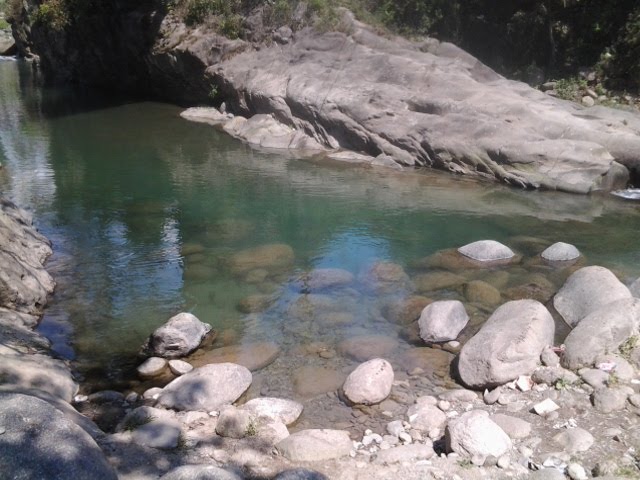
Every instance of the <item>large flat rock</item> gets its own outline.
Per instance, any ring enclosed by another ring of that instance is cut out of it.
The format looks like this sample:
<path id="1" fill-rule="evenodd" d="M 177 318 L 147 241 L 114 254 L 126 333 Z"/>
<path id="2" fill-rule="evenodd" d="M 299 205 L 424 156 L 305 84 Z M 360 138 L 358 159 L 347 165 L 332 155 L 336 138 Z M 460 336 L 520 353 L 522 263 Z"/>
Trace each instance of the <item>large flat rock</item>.
<path id="1" fill-rule="evenodd" d="M 29 395 L 0 392 L 0 422 L 3 432 L 0 436 L 0 470 L 2 478 L 12 479 L 83 480 L 117 480 L 117 475 L 98 446 L 88 433 L 71 420 L 68 416 L 46 401 Z"/>

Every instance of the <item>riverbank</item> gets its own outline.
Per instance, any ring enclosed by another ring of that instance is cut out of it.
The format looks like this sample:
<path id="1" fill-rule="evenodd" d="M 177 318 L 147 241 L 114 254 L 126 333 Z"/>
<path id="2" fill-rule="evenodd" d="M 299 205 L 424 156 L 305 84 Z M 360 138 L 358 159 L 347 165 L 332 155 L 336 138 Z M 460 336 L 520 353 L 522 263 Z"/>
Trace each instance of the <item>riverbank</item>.
<path id="1" fill-rule="evenodd" d="M 508 247 L 494 242 L 481 242 L 437 253 L 421 261 L 427 272 L 412 279 L 419 292 L 427 292 L 432 299 L 414 294 L 384 310 L 388 321 L 406 323 L 416 345 L 405 353 L 410 363 L 398 363 L 382 336 L 351 340 L 345 351 L 361 362 L 344 370 L 308 367 L 298 383 L 308 397 L 305 403 L 263 396 L 264 382 L 257 393 L 252 376 L 276 359 L 271 352 L 267 360 L 254 348 L 248 356 L 223 348 L 210 351 L 222 354 L 197 363 L 199 356 L 188 356 L 209 330 L 190 327 L 201 323 L 188 314 L 155 331 L 146 354 L 188 360 L 171 364 L 173 381 L 143 393 L 105 391 L 79 396 L 68 363 L 52 358 L 46 339 L 32 331 L 54 285 L 42 265 L 51 252 L 49 242 L 33 229 L 29 216 L 4 200 L 0 218 L 3 260 L 0 431 L 0 465 L 11 477 L 155 479 L 196 478 L 200 475 L 232 479 L 384 479 L 397 474 L 409 479 L 554 478 L 637 478 L 638 449 L 640 434 L 640 380 L 638 376 L 640 307 L 637 282 L 626 288 L 607 268 L 587 267 L 579 251 L 563 243 L 547 248 L 533 239 L 522 238 L 516 256 Z M 339 268 L 311 271 L 304 281 L 308 289 L 297 315 L 341 318 L 321 292 L 348 289 L 356 278 Z M 256 269 L 280 271 L 293 255 L 287 246 L 264 247 L 239 253 L 229 259 L 231 268 L 244 275 Z M 384 296 L 404 286 L 409 279 L 400 266 L 382 263 L 361 280 Z M 524 264 L 541 272 L 536 284 L 523 285 L 520 293 L 500 286 Z M 315 404 L 328 406 L 324 425 L 308 426 L 309 418 L 296 422 L 304 408 L 315 409 Z M 330 364 L 335 357 L 330 346 L 312 341 L 299 355 L 318 355 Z M 166 363 L 158 358 L 139 371 L 148 377 L 166 373 Z M 462 281 L 465 303 L 438 298 Z M 558 321 L 574 326 L 561 349 L 549 348 L 561 334 Z M 102 425 L 111 417 L 113 433 L 105 433 L 71 407 L 69 403 Z M 476 325 L 475 310 L 493 312 L 489 320 Z M 163 348 L 185 335 L 185 350 Z M 513 295 L 539 299 L 548 306 L 533 300 L 501 301 Z M 348 414 L 341 423 L 329 419 L 339 410 Z M 559 289 L 543 278 L 563 279 Z M 389 374 L 378 375 L 378 362 Z M 476 389 L 463 389 L 453 379 Z M 152 373 L 148 365 L 163 364 Z"/>

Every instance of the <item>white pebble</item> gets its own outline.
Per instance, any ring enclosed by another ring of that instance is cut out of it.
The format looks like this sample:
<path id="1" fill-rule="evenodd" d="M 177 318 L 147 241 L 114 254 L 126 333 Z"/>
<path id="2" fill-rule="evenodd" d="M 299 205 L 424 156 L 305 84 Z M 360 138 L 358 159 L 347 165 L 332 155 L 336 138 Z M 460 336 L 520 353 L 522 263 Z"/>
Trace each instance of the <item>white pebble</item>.
<path id="1" fill-rule="evenodd" d="M 587 475 L 585 469 L 580 465 L 576 463 L 571 463 L 567 469 L 567 473 L 572 480 L 587 480 Z"/>

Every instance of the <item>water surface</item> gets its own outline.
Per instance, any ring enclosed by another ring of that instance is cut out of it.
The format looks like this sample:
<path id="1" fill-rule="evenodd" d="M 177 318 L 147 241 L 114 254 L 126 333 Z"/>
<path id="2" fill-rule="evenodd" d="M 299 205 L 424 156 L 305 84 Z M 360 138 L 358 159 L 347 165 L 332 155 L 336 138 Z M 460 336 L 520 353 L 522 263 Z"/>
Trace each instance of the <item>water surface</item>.
<path id="1" fill-rule="evenodd" d="M 258 152 L 211 128 L 179 119 L 180 108 L 160 103 L 121 101 L 100 93 L 38 88 L 28 63 L 0 61 L 0 187 L 3 194 L 33 212 L 38 228 L 53 241 L 55 253 L 48 266 L 59 285 L 40 327 L 60 355 L 71 359 L 95 388 L 129 384 L 138 349 L 149 333 L 177 312 L 188 310 L 223 333 L 215 346 L 271 340 L 280 348 L 279 360 L 261 374 L 276 379 L 262 387 L 262 393 L 294 395 L 290 374 L 299 366 L 322 366 L 343 372 L 353 367 L 353 360 L 341 354 L 339 343 L 355 335 L 380 334 L 398 341 L 398 353 L 411 349 L 404 329 L 380 315 L 388 294 L 367 287 L 367 270 L 378 261 L 394 262 L 414 276 L 413 262 L 440 250 L 491 237 L 520 249 L 527 261 L 535 253 L 523 246 L 563 241 L 573 243 L 584 253 L 587 263 L 608 266 L 628 283 L 640 274 L 640 215 L 636 204 L 607 196 L 586 197 L 548 192 L 527 192 L 432 172 L 400 172 L 292 158 L 281 154 Z M 345 323 L 324 324 L 294 311 L 293 306 L 306 292 L 295 279 L 309 270 L 331 267 L 353 272 L 356 280 L 348 287 L 322 292 L 326 310 L 350 315 Z M 230 256 L 244 249 L 274 243 L 290 245 L 296 256 L 291 267 L 258 280 L 232 274 L 227 267 Z M 273 294 L 273 302 L 264 313 L 246 315 L 237 309 L 239 301 L 251 294 Z M 430 294 L 434 298 L 463 298 L 459 287 Z M 411 293 L 409 286 L 390 293 L 395 299 Z M 511 278 L 531 273 L 520 265 Z M 491 312 L 481 308 L 473 310 L 484 319 Z M 301 348 L 318 341 L 321 347 Z"/>

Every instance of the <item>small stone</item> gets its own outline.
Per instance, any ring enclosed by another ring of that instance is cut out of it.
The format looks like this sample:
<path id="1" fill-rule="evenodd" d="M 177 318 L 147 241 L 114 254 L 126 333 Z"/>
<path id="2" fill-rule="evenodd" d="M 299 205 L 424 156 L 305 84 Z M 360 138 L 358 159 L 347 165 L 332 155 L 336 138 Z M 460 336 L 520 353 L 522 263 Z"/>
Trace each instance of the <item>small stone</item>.
<path id="1" fill-rule="evenodd" d="M 564 449 L 568 453 L 577 453 L 586 451 L 594 444 L 594 437 L 587 431 L 581 428 L 571 428 L 559 433 L 553 437 L 553 441 Z"/>
<path id="2" fill-rule="evenodd" d="M 391 435 L 397 437 L 399 436 L 399 434 L 405 431 L 402 421 L 398 420 L 394 420 L 396 421 L 389 422 L 386 427 L 387 432 Z"/>
<path id="3" fill-rule="evenodd" d="M 405 444 L 411 444 L 412 442 L 412 436 L 405 432 L 401 432 L 398 436 L 399 439 Z"/>
<path id="4" fill-rule="evenodd" d="M 561 408 L 551 399 L 548 398 L 543 401 L 535 405 L 533 408 L 536 413 L 541 416 L 544 416 Z"/>
<path id="5" fill-rule="evenodd" d="M 595 105 L 595 101 L 593 97 L 586 95 L 582 97 L 581 102 L 583 105 L 587 107 L 591 107 Z"/>
<path id="6" fill-rule="evenodd" d="M 484 400 L 487 405 L 491 405 L 497 402 L 503 390 L 499 387 L 490 391 L 487 389 L 485 389 L 483 397 Z"/>
<path id="7" fill-rule="evenodd" d="M 358 404 L 371 405 L 379 403 L 386 399 L 390 394 L 394 378 L 394 374 L 392 366 L 386 360 L 377 358 L 368 361 L 358 366 L 347 378 L 344 384 L 343 389 L 344 394 L 348 400 L 354 404 Z"/>
<path id="8" fill-rule="evenodd" d="M 193 366 L 187 362 L 182 360 L 175 359 L 169 361 L 168 364 L 171 371 L 174 375 L 179 376 L 186 374 L 193 370 Z"/>
<path id="9" fill-rule="evenodd" d="M 574 260 L 580 257 L 580 253 L 578 249 L 573 245 L 561 242 L 557 242 L 549 247 L 541 253 L 542 258 L 549 261 L 567 261 Z"/>
<path id="10" fill-rule="evenodd" d="M 449 410 L 451 407 L 451 403 L 445 400 L 440 400 L 437 405 L 439 409 L 445 412 Z"/>
<path id="11" fill-rule="evenodd" d="M 543 349 L 541 356 L 541 360 L 543 364 L 548 367 L 556 367 L 560 365 L 560 358 L 555 352 L 552 347 L 548 346 Z"/>
<path id="12" fill-rule="evenodd" d="M 580 465 L 576 463 L 570 463 L 567 469 L 567 473 L 572 480 L 585 480 L 588 478 L 585 469 Z"/>

